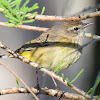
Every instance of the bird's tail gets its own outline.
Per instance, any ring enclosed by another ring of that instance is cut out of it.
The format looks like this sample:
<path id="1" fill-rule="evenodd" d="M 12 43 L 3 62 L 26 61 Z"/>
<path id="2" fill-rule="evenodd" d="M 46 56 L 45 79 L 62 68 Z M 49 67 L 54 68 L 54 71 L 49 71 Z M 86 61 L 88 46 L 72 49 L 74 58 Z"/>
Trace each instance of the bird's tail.
<path id="1" fill-rule="evenodd" d="M 8 54 L 6 55 L 0 55 L 0 58 L 14 58 L 12 55 Z"/>

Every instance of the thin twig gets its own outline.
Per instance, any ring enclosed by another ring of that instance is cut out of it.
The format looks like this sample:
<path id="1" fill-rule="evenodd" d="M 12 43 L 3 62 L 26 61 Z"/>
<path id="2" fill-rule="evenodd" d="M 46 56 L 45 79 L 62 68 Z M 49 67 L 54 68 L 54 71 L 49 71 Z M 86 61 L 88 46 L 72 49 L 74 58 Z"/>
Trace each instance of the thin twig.
<path id="1" fill-rule="evenodd" d="M 95 39 L 100 41 L 100 36 L 90 33 L 85 33 L 84 35 L 85 37 Z"/>
<path id="2" fill-rule="evenodd" d="M 11 54 L 15 57 L 26 63 L 27 63 L 32 66 L 38 69 L 39 69 L 50 76 L 58 80 L 64 84 L 69 87 L 73 90 L 85 97 L 88 98 L 89 98 L 91 97 L 87 94 L 82 90 L 81 90 L 73 85 L 72 86 L 71 88 L 66 80 L 64 81 L 63 82 L 63 78 L 57 75 L 53 72 L 50 71 L 45 68 L 44 68 L 36 63 L 31 61 L 30 60 L 25 58 L 16 52 L 13 51 L 6 46 L 1 42 L 0 43 L 0 47 L 6 51 Z"/>
<path id="3" fill-rule="evenodd" d="M 31 19 L 35 18 L 36 20 L 49 21 L 75 21 L 82 20 L 95 17 L 100 16 L 100 11 L 96 11 L 98 12 L 87 13 L 89 14 L 83 14 L 76 16 L 71 17 L 61 16 L 57 16 L 43 15 L 38 15 L 38 14 L 34 16 L 34 15 L 29 18 Z M 27 17 L 31 15 L 31 13 L 28 13 L 28 14 L 24 16 Z"/>
<path id="4" fill-rule="evenodd" d="M 7 67 L 7 71 L 8 69 L 14 76 L 18 78 L 20 82 L 22 82 L 23 85 L 27 88 L 30 93 L 32 93 L 33 97 L 37 100 L 39 100 L 39 99 L 32 91 L 24 81 L 14 72 L 7 66 L 1 62 L 0 63 L 0 64 L 4 66 L 6 69 Z"/>
<path id="5" fill-rule="evenodd" d="M 40 31 L 44 32 L 49 28 L 39 27 L 26 25 L 19 25 L 17 26 L 11 23 L 9 24 L 5 24 L 5 22 L 0 22 L 0 26 L 10 27 L 22 29 L 29 30 Z"/>
<path id="6" fill-rule="evenodd" d="M 32 87 L 31 86 L 31 90 L 36 94 L 44 94 L 57 97 L 62 98 L 72 99 L 77 100 L 85 100 L 85 97 L 82 96 L 77 94 L 66 92 L 52 89 L 49 89 L 41 88 L 41 91 L 38 90 Z M 25 88 L 7 88 L 5 89 L 0 89 L 0 95 L 10 94 L 17 93 L 31 93 Z"/>

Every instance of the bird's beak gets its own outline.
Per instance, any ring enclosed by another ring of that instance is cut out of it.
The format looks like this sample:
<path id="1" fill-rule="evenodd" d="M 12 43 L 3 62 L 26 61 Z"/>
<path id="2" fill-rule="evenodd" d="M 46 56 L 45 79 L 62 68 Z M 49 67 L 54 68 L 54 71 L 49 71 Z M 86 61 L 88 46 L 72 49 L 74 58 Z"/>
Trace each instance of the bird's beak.
<path id="1" fill-rule="evenodd" d="M 84 23 L 84 28 L 85 28 L 89 26 L 95 24 L 93 23 Z"/>

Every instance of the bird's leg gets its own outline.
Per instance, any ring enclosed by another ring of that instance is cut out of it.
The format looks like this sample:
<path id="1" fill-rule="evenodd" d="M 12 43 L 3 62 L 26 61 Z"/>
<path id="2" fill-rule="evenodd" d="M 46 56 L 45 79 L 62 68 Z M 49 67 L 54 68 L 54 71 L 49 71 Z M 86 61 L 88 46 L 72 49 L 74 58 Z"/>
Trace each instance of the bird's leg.
<path id="1" fill-rule="evenodd" d="M 40 88 L 38 80 L 38 69 L 36 69 L 36 83 L 37 83 L 36 87 L 39 91 Z"/>

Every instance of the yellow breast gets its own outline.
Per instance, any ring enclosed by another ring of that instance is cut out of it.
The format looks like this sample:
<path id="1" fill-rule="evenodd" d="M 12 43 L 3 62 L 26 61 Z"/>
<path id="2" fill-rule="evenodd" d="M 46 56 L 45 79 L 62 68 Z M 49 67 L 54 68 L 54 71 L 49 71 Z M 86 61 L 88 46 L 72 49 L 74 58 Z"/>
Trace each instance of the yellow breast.
<path id="1" fill-rule="evenodd" d="M 66 68 L 73 64 L 74 63 L 78 60 L 81 54 L 81 52 L 79 51 L 75 52 L 71 54 L 69 54 L 75 50 L 75 48 L 62 46 L 48 46 L 46 47 L 40 47 L 34 48 L 30 51 L 19 52 L 22 56 L 30 60 L 39 64 L 40 65 L 53 71 L 55 70 L 61 61 L 63 61 L 62 65 L 60 67 L 62 68 L 60 68 L 61 70 Z M 50 65 L 51 63 L 51 67 Z"/>

